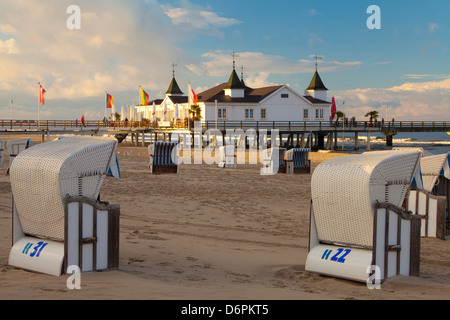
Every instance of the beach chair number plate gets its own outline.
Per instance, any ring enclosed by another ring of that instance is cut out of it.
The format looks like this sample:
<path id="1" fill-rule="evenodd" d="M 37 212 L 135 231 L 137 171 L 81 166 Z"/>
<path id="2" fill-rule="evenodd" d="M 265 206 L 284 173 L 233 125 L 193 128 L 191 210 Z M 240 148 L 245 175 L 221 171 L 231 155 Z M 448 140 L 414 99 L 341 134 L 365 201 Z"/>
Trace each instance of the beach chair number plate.
<path id="1" fill-rule="evenodd" d="M 351 249 L 348 249 L 338 248 L 336 253 L 335 254 L 331 256 L 330 261 L 334 261 L 340 263 L 345 263 L 345 259 L 347 256 L 351 251 Z M 328 259 L 333 251 L 334 250 L 328 249 L 326 249 L 323 253 L 322 258 L 320 259 L 324 260 L 328 260 Z"/>
<path id="2" fill-rule="evenodd" d="M 33 252 L 32 250 L 29 254 L 30 257 L 34 257 L 38 258 L 40 255 L 42 251 L 48 243 L 40 241 L 33 247 Z M 30 242 L 26 244 L 22 252 L 24 254 L 28 255 L 28 253 L 30 249 L 33 245 L 35 243 L 30 243 Z"/>

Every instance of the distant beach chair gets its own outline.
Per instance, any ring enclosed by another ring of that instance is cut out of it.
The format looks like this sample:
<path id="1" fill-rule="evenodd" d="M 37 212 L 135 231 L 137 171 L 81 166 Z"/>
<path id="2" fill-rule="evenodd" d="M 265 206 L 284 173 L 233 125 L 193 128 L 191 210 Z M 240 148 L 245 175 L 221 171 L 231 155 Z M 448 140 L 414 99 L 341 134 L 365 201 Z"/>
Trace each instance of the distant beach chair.
<path id="1" fill-rule="evenodd" d="M 420 230 L 421 220 L 419 216 L 405 211 L 402 206 L 410 186 L 421 156 L 419 152 L 403 153 L 394 153 L 378 153 L 332 158 L 318 165 L 312 176 L 311 187 L 312 192 L 309 249 L 305 267 L 306 271 L 367 283 L 376 284 L 396 275 L 419 276 L 420 266 Z"/>
<path id="2" fill-rule="evenodd" d="M 40 144 L 21 152 L 11 165 L 10 176 L 13 199 L 13 244 L 9 257 L 9 265 L 25 269 L 58 276 L 65 273 L 69 266 L 78 266 L 82 272 L 112 269 L 118 267 L 119 233 L 119 224 L 120 206 L 98 201 L 102 184 L 114 160 L 117 143 L 117 139 L 93 138 L 65 138 Z"/>
<path id="3" fill-rule="evenodd" d="M 410 190 L 407 205 L 407 209 L 420 216 L 423 220 L 421 231 L 422 237 L 434 237 L 444 239 L 450 234 L 449 207 L 450 199 L 450 153 L 444 154 L 421 157 L 420 164 L 421 176 L 423 183 L 423 188 L 417 188 L 417 190 Z"/>
<path id="4" fill-rule="evenodd" d="M 286 152 L 286 148 L 272 147 L 274 148 L 267 149 L 263 154 L 265 158 L 263 159 L 262 163 L 263 167 L 261 169 L 261 174 L 267 174 L 286 173 L 286 162 L 285 158 Z"/>
<path id="5" fill-rule="evenodd" d="M 218 165 L 219 167 L 224 168 L 236 168 L 236 166 L 235 145 L 224 145 L 226 146 L 221 146 L 219 147 L 220 159 L 221 159 Z"/>
<path id="6" fill-rule="evenodd" d="M 178 173 L 178 160 L 177 147 L 177 143 L 173 142 L 155 142 L 148 146 L 148 150 L 150 159 L 149 166 L 150 172 L 154 174 L 174 173 Z"/>
<path id="7" fill-rule="evenodd" d="M 300 148 L 294 148 L 286 151 L 286 173 L 290 174 L 305 173 L 311 173 L 311 162 L 309 159 L 309 155 L 310 149 Z"/>
<path id="8" fill-rule="evenodd" d="M 10 159 L 9 162 L 9 166 L 6 172 L 7 176 L 8 175 L 13 161 L 18 154 L 28 148 L 32 146 L 31 140 L 28 138 L 21 138 L 23 139 L 19 139 L 9 140 L 7 143 L 7 147 Z"/>

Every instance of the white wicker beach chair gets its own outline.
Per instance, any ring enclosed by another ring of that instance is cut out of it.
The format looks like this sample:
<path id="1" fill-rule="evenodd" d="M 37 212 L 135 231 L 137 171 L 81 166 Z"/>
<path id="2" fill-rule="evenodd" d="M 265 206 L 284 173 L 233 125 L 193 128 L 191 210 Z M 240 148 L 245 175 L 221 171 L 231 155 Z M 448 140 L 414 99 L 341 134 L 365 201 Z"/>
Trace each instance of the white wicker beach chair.
<path id="1" fill-rule="evenodd" d="M 263 154 L 264 158 L 262 162 L 261 174 L 265 174 L 270 175 L 278 173 L 286 173 L 286 162 L 285 158 L 286 154 L 286 149 L 284 148 L 273 147 L 264 151 Z"/>
<path id="2" fill-rule="evenodd" d="M 286 151 L 286 173 L 290 174 L 305 173 L 311 173 L 311 162 L 309 159 L 309 155 L 310 149 L 300 148 L 294 148 Z"/>
<path id="3" fill-rule="evenodd" d="M 14 266 L 55 275 L 65 273 L 66 268 L 71 265 L 77 265 L 83 271 L 102 270 L 118 267 L 119 206 L 98 201 L 101 186 L 114 158 L 117 143 L 117 139 L 94 138 L 66 138 L 40 144 L 21 152 L 15 159 L 11 167 L 10 176 L 13 199 L 13 247 L 10 252 L 9 263 Z"/>
<path id="4" fill-rule="evenodd" d="M 422 222 L 421 235 L 424 237 L 434 237 L 444 239 L 450 231 L 448 230 L 450 226 L 448 212 L 449 212 L 450 192 L 450 169 L 449 165 L 450 159 L 450 153 L 447 153 L 438 155 L 426 156 L 420 159 L 421 177 L 423 181 L 423 188 L 418 188 L 418 190 L 411 190 L 408 197 L 407 209 L 421 216 L 423 223 Z"/>
<path id="5" fill-rule="evenodd" d="M 236 160 L 235 149 L 235 145 L 229 144 L 227 144 L 227 145 L 219 147 L 220 161 L 218 165 L 219 167 L 224 168 L 236 168 Z"/>
<path id="6" fill-rule="evenodd" d="M 28 138 L 21 138 L 23 139 L 19 139 L 9 140 L 7 143 L 7 147 L 10 159 L 9 162 L 9 166 L 6 172 L 8 175 L 13 161 L 18 154 L 28 148 L 32 146 L 31 140 Z"/>
<path id="7" fill-rule="evenodd" d="M 155 142 L 148 146 L 148 150 L 150 159 L 149 166 L 150 172 L 154 174 L 173 173 L 178 173 L 178 144 L 174 142 Z"/>
<path id="8" fill-rule="evenodd" d="M 420 157 L 420 152 L 402 153 L 377 153 L 371 154 L 355 155 L 330 159 L 320 164 L 313 173 L 311 184 L 312 197 L 311 206 L 311 222 L 309 252 L 305 268 L 309 271 L 365 282 L 370 278 L 371 267 L 378 268 L 378 280 L 381 281 L 398 274 L 415 276 L 419 274 L 420 232 L 420 219 L 417 215 L 409 214 L 402 209 L 402 205 L 418 165 Z"/>

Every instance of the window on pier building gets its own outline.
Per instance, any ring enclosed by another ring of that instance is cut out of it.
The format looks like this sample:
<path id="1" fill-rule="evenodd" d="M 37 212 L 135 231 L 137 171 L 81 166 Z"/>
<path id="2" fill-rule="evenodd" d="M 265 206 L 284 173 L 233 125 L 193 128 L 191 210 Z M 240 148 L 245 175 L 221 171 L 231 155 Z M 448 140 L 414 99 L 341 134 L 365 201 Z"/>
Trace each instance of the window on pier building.
<path id="1" fill-rule="evenodd" d="M 226 119 L 227 117 L 227 109 L 225 108 L 218 108 L 217 111 L 217 118 L 220 119 Z"/>
<path id="2" fill-rule="evenodd" d="M 309 120 L 309 109 L 303 109 L 303 120 Z"/>
<path id="3" fill-rule="evenodd" d="M 253 112 L 254 110 L 251 108 L 246 108 L 245 111 L 245 119 L 248 120 L 252 120 L 254 119 Z"/>
<path id="4" fill-rule="evenodd" d="M 263 108 L 260 111 L 260 119 L 263 120 L 267 120 L 267 109 Z"/>
<path id="5" fill-rule="evenodd" d="M 315 112 L 316 113 L 315 116 L 316 120 L 323 120 L 324 118 L 324 110 L 322 109 L 316 109 Z"/>

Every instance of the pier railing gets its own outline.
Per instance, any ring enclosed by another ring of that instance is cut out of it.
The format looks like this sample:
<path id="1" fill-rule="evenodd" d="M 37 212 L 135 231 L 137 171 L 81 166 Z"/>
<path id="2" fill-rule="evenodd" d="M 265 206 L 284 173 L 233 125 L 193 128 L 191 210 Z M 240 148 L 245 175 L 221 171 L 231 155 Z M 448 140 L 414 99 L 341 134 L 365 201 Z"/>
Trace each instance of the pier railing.
<path id="1" fill-rule="evenodd" d="M 433 131 L 450 132 L 450 121 L 375 121 L 371 122 L 367 121 L 357 121 L 353 119 L 348 119 L 337 121 L 225 121 L 221 120 L 215 121 L 202 121 L 203 130 L 216 129 L 223 131 L 227 129 L 253 129 L 257 130 L 262 129 L 277 129 L 281 131 L 332 131 L 337 130 L 356 131 L 393 132 L 416 132 Z M 84 128 L 93 130 L 98 129 L 118 130 L 147 129 L 185 129 L 189 126 L 193 129 L 193 123 L 184 121 L 170 122 L 172 121 L 160 122 L 151 122 L 147 120 L 139 121 L 98 121 L 92 120 L 83 122 L 75 120 L 0 120 L 0 129 L 24 129 L 65 130 L 75 130 Z"/>

